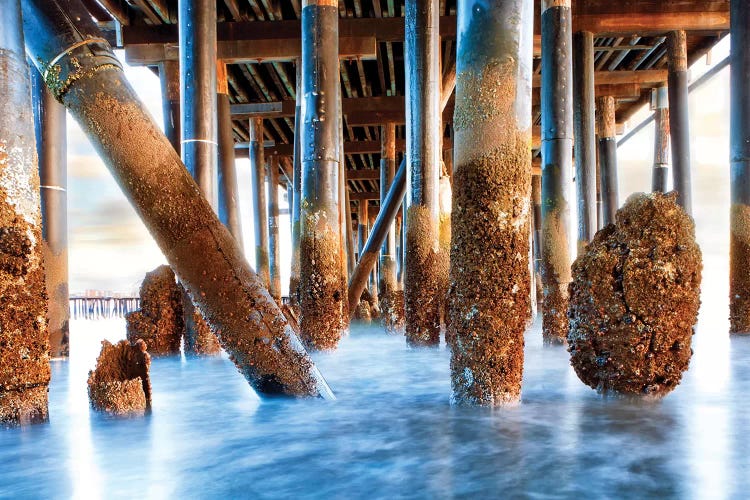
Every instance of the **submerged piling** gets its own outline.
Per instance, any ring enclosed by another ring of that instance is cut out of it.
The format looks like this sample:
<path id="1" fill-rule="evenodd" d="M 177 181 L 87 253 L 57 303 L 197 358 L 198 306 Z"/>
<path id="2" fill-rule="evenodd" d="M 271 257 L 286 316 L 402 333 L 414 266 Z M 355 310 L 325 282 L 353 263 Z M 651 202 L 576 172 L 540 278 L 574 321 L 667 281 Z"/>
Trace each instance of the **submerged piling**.
<path id="1" fill-rule="evenodd" d="M 270 288 L 270 282 L 268 228 L 268 216 L 266 202 L 266 187 L 265 176 L 266 168 L 264 154 L 263 118 L 252 118 L 250 122 L 249 159 L 250 157 L 251 175 L 252 205 L 254 217 L 254 233 L 256 266 L 255 270 L 262 280 L 266 288 Z"/>
<path id="2" fill-rule="evenodd" d="M 54 94 L 78 121 L 144 222 L 182 283 L 189 289 L 224 348 L 243 375 L 260 394 L 333 397 L 332 393 L 263 284 L 244 259 L 236 241 L 219 220 L 164 135 L 145 110 L 125 78 L 118 60 L 91 20 L 82 4 L 75 0 L 28 0 L 23 3 L 27 49 Z"/>
<path id="3" fill-rule="evenodd" d="M 42 228 L 34 124 L 31 99 L 31 85 L 22 29 L 20 0 L 0 0 L 0 100 L 5 108 L 0 115 L 0 426 L 24 424 L 46 421 L 48 417 L 48 386 L 50 379 L 49 346 L 46 321 L 45 280 L 42 256 Z"/>
<path id="4" fill-rule="evenodd" d="M 592 239 L 597 230 L 596 181 L 596 140 L 595 117 L 594 42 L 592 32 L 579 32 L 574 37 L 573 70 L 574 111 L 576 187 L 576 193 L 578 213 L 578 236 L 577 247 L 579 255 Z"/>
<path id="5" fill-rule="evenodd" d="M 520 395 L 523 359 L 524 333 L 530 314 L 529 236 L 531 215 L 531 159 L 529 145 L 531 134 L 531 86 L 533 3 L 529 0 L 458 0 L 457 78 L 456 91 L 453 199 L 450 277 L 450 336 L 453 340 L 451 361 L 453 401 L 457 403 L 491 406 L 517 401 Z"/>
<path id="6" fill-rule="evenodd" d="M 439 111 L 441 87 L 439 29 L 439 0 L 405 0 L 405 32 L 406 112 L 406 153 L 407 165 L 406 236 L 404 284 L 407 344 L 414 346 L 426 346 L 440 344 L 440 313 L 443 301 L 438 292 L 440 278 L 437 263 L 439 248 L 439 202 L 438 187 L 441 155 L 440 146 L 441 116 Z"/>
<path id="7" fill-rule="evenodd" d="M 341 238 L 339 212 L 339 165 L 339 121 L 340 107 L 336 92 L 339 86 L 338 33 L 338 3 L 332 0 L 303 0 L 302 17 L 302 131 L 302 167 L 300 255 L 301 336 L 308 347 L 316 349 L 332 349 L 336 347 L 346 325 L 346 279 L 342 272 Z"/>
<path id="8" fill-rule="evenodd" d="M 731 47 L 730 51 L 731 63 L 731 136 L 730 140 L 731 170 L 730 256 L 730 333 L 750 334 L 750 274 L 747 269 L 750 264 L 750 88 L 747 83 L 750 78 L 750 6 L 745 0 L 731 0 Z"/>
<path id="9" fill-rule="evenodd" d="M 568 323 L 567 317 L 568 285 L 571 279 L 570 256 L 568 245 L 570 209 L 569 194 L 573 144 L 572 71 L 571 0 L 542 0 L 541 26 L 542 30 L 542 68 L 541 91 L 542 123 L 542 237 L 543 321 L 543 335 L 545 343 L 564 343 L 567 335 Z"/>
<path id="10" fill-rule="evenodd" d="M 614 223 L 616 213 L 619 205 L 617 161 L 616 126 L 615 121 L 615 102 L 613 97 L 606 96 L 598 98 L 597 121 L 600 174 L 600 189 L 602 200 L 602 211 L 603 225 Z"/>
<path id="11" fill-rule="evenodd" d="M 668 72 L 669 115 L 673 179 L 673 188 L 678 194 L 677 202 L 685 209 L 688 214 L 692 216 L 692 192 L 690 146 L 689 116 L 688 97 L 688 79 L 686 33 L 682 30 L 669 33 L 667 40 Z"/>
<path id="12" fill-rule="evenodd" d="M 652 91 L 652 103 L 654 110 L 655 136 L 654 149 L 654 162 L 652 172 L 652 191 L 656 192 L 667 193 L 667 188 L 669 169 L 669 137 L 670 133 L 669 120 L 669 112 L 667 92 L 667 88 L 662 86 Z"/>
<path id="13" fill-rule="evenodd" d="M 31 75 L 41 198 L 43 253 L 47 299 L 47 328 L 50 346 L 50 353 L 53 358 L 67 357 L 69 353 L 69 326 L 70 312 L 68 278 L 67 192 L 67 158 L 66 109 L 57 102 L 47 88 L 39 72 L 32 68 Z"/>

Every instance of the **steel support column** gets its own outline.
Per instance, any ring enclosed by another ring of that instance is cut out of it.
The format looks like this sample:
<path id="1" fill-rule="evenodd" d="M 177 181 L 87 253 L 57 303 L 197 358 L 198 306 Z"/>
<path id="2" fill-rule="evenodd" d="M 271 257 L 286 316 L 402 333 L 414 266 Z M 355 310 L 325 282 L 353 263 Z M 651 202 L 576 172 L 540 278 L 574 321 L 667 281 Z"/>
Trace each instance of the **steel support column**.
<path id="1" fill-rule="evenodd" d="M 533 54 L 533 0 L 458 0 L 457 78 L 454 129 L 454 165 L 450 268 L 451 285 L 449 335 L 451 342 L 452 400 L 460 404 L 495 406 L 519 400 L 523 367 L 523 337 L 531 314 L 530 303 L 531 276 L 529 268 L 531 207 L 531 93 Z"/>
<path id="2" fill-rule="evenodd" d="M 594 51 L 593 33 L 589 32 L 579 32 L 574 37 L 573 60 L 574 119 L 576 191 L 578 214 L 578 236 L 577 247 L 579 255 L 593 238 L 597 230 L 596 193 L 596 145 L 595 112 Z"/>
<path id="3" fill-rule="evenodd" d="M 43 262 L 42 223 L 40 211 L 39 174 L 37 170 L 34 119 L 32 110 L 30 74 L 25 51 L 20 0 L 0 0 L 0 101 L 3 105 L 3 111 L 0 115 L 0 258 L 0 420 L 0 427 L 46 421 L 48 417 L 48 387 L 50 379 L 49 348 L 47 327 L 43 319 L 48 311 L 45 296 L 45 274 Z"/>
<path id="4" fill-rule="evenodd" d="M 405 295 L 406 337 L 409 345 L 438 345 L 440 340 L 440 316 L 443 300 L 438 293 L 441 271 L 437 264 L 439 248 L 439 200 L 438 189 L 441 156 L 440 139 L 442 119 L 439 111 L 441 90 L 439 29 L 439 0 L 405 0 L 405 30 L 406 116 L 407 200 L 404 290 Z"/>
<path id="5" fill-rule="evenodd" d="M 731 46 L 730 50 L 731 66 L 731 134 L 730 141 L 731 169 L 730 263 L 730 332 L 737 334 L 750 334 L 750 274 L 748 270 L 750 265 L 750 87 L 747 83 L 750 79 L 750 4 L 745 0 L 731 0 Z"/>
<path id="6" fill-rule="evenodd" d="M 215 211 L 218 203 L 216 185 L 217 173 L 217 152 L 218 148 L 216 88 L 216 2 L 212 0 L 178 0 L 179 37 L 181 116 L 182 138 L 182 159 L 206 198 Z"/>
<path id="7" fill-rule="evenodd" d="M 268 289 L 270 285 L 268 219 L 266 200 L 266 168 L 264 152 L 263 118 L 254 118 L 250 120 L 249 154 L 251 169 L 251 175 L 252 205 L 254 217 L 254 232 L 255 250 L 256 272 Z"/>
<path id="8" fill-rule="evenodd" d="M 571 0 L 542 0 L 541 26 L 542 30 L 542 71 L 541 94 L 542 120 L 542 246 L 543 309 L 543 335 L 545 343 L 564 343 L 567 337 L 568 325 L 567 315 L 568 297 L 568 285 L 571 280 L 571 261 L 569 249 L 570 185 L 572 170 L 572 153 L 573 145 Z"/>
<path id="9" fill-rule="evenodd" d="M 688 94 L 688 83 L 689 77 L 687 63 L 687 56 L 686 35 L 684 31 L 676 31 L 670 33 L 667 40 L 668 54 L 668 76 L 669 116 L 673 178 L 673 186 L 678 195 L 677 201 L 685 209 L 687 213 L 692 215 L 692 195 L 691 172 L 690 142 Z"/>
<path id="10" fill-rule="evenodd" d="M 300 258 L 301 333 L 305 343 L 313 349 L 332 349 L 336 347 L 345 327 L 347 314 L 346 281 L 342 271 L 341 241 L 339 211 L 339 124 L 340 108 L 338 96 L 339 78 L 338 39 L 338 3 L 333 0 L 303 0 L 302 21 L 302 183 Z"/>
<path id="11" fill-rule="evenodd" d="M 670 132 L 669 119 L 668 93 L 666 87 L 661 87 L 652 91 L 652 102 L 654 110 L 655 135 L 654 150 L 654 161 L 652 173 L 652 191 L 665 193 L 667 189 L 669 169 L 669 136 Z"/>
<path id="12" fill-rule="evenodd" d="M 219 162 L 218 167 L 218 214 L 221 221 L 235 238 L 240 248 L 244 248 L 240 214 L 238 185 L 236 169 L 232 123 L 230 108 L 229 93 L 226 78 L 226 66 L 220 62 L 220 67 L 217 91 L 217 113 L 219 146 L 218 153 Z"/>
<path id="13" fill-rule="evenodd" d="M 300 247 L 301 188 L 302 184 L 301 179 L 302 175 L 301 164 L 302 160 L 301 129 L 301 122 L 302 118 L 301 111 L 302 96 L 301 92 L 302 78 L 302 63 L 298 59 L 295 64 L 296 70 L 296 85 L 295 94 L 296 98 L 295 109 L 293 156 L 293 196 L 290 201 L 291 237 L 291 260 L 289 289 L 290 305 L 294 307 L 299 307 Z"/>
<path id="14" fill-rule="evenodd" d="M 279 157 L 275 155 L 270 158 L 269 166 L 268 185 L 268 223 L 269 245 L 269 261 L 270 283 L 269 293 L 279 304 L 281 301 L 280 251 L 279 214 L 279 199 L 278 195 L 279 185 Z"/>
<path id="15" fill-rule="evenodd" d="M 614 223 L 616 211 L 619 207 L 617 160 L 616 127 L 615 116 L 615 102 L 613 97 L 608 96 L 598 98 L 597 115 L 598 142 L 600 173 L 600 188 L 602 200 L 602 210 L 603 226 Z"/>
<path id="16" fill-rule="evenodd" d="M 394 300 L 394 293 L 398 290 L 397 271 L 396 236 L 395 224 L 391 221 L 385 240 L 380 251 L 379 297 L 385 325 L 388 327 L 397 322 Z M 384 207 L 386 196 L 393 182 L 396 168 L 396 124 L 388 123 L 381 127 L 380 191 L 380 208 Z"/>
<path id="17" fill-rule="evenodd" d="M 181 127 L 180 123 L 181 119 L 180 102 L 180 80 L 179 61 L 163 61 L 159 66 L 159 75 L 161 87 L 162 101 L 162 106 L 165 134 L 179 155 L 181 151 Z"/>
<path id="18" fill-rule="evenodd" d="M 67 357 L 69 353 L 69 326 L 70 312 L 68 278 L 67 189 L 67 154 L 66 113 L 64 106 L 57 102 L 47 88 L 41 75 L 36 69 L 32 68 L 32 90 L 41 194 L 43 250 L 47 297 L 47 330 L 49 335 L 50 351 L 52 357 Z"/>

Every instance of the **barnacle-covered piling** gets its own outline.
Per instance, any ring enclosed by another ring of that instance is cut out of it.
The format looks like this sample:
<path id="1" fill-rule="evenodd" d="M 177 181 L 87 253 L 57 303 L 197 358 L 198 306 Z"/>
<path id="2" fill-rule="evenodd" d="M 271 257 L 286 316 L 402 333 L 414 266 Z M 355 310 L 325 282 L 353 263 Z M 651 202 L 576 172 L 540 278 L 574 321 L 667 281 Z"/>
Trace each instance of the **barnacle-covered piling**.
<path id="1" fill-rule="evenodd" d="M 545 343 L 564 343 L 567 333 L 567 288 L 571 278 L 569 245 L 570 235 L 569 225 L 570 213 L 569 188 L 573 146 L 572 73 L 572 41 L 571 0 L 543 0 L 541 4 L 542 58 L 541 98 L 542 120 L 542 244 L 543 318 L 543 336 Z"/>
<path id="2" fill-rule="evenodd" d="M 339 83 L 338 36 L 338 4 L 331 0 L 304 0 L 302 12 L 302 113 L 302 172 L 300 238 L 300 302 L 301 310 L 300 327 L 303 340 L 308 347 L 314 349 L 335 349 L 347 323 L 346 278 L 343 273 L 339 211 L 343 208 L 339 203 L 339 131 L 340 104 L 337 96 Z"/>
<path id="3" fill-rule="evenodd" d="M 453 399 L 456 403 L 492 406 L 517 401 L 520 397 L 523 362 L 524 333 L 530 317 L 529 233 L 531 217 L 531 158 L 529 145 L 531 137 L 531 32 L 533 25 L 533 4 L 526 0 L 485 2 L 477 0 L 460 0 L 458 5 L 459 21 L 454 149 L 455 153 L 450 270 L 450 320 L 448 328 L 452 354 L 451 363 Z"/>
<path id="4" fill-rule="evenodd" d="M 3 104 L 3 111 L 0 115 L 0 426 L 34 423 L 48 420 L 48 385 L 50 380 L 49 349 L 46 316 L 47 310 L 42 252 L 43 241 L 40 208 L 39 182 L 31 99 L 31 86 L 22 30 L 20 1 L 16 0 L 1 0 L 0 5 L 0 100 Z"/>
<path id="5" fill-rule="evenodd" d="M 407 0 L 405 4 L 405 62 L 406 82 L 407 178 L 405 266 L 404 285 L 407 342 L 413 346 L 432 346 L 439 345 L 443 299 L 439 295 L 440 273 L 446 274 L 448 269 L 439 267 L 439 201 L 438 186 L 440 171 L 441 149 L 440 133 L 441 129 L 440 100 L 441 84 L 440 69 L 439 18 L 439 0 Z"/>

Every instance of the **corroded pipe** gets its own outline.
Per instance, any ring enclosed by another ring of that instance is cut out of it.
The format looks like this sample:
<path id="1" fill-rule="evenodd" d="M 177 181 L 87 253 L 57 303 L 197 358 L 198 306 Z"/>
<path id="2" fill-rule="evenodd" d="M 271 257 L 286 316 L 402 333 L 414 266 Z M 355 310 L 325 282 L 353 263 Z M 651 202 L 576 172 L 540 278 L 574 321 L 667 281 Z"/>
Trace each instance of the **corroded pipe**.
<path id="1" fill-rule="evenodd" d="M 574 37 L 573 71 L 575 148 L 576 192 L 578 215 L 578 236 L 577 247 L 579 255 L 593 238 L 597 230 L 596 193 L 596 149 L 594 59 L 594 41 L 592 32 L 579 32 Z"/>
<path id="2" fill-rule="evenodd" d="M 567 314 L 568 300 L 568 285 L 571 280 L 571 262 L 569 250 L 570 204 L 568 190 L 570 182 L 573 144 L 572 71 L 571 0 L 543 0 L 541 20 L 542 36 L 542 70 L 541 97 L 542 119 L 542 275 L 544 292 L 543 313 L 543 335 L 545 343 L 564 343 L 567 336 L 568 326 Z"/>
<path id="3" fill-rule="evenodd" d="M 750 262 L 750 87 L 748 83 L 750 76 L 750 4 L 744 0 L 731 0 L 731 46 L 730 50 L 731 66 L 731 134 L 730 139 L 731 173 L 730 261 L 730 333 L 750 334 L 750 274 L 748 270 Z"/>
<path id="4" fill-rule="evenodd" d="M 440 315 L 443 301 L 438 292 L 440 277 L 437 264 L 439 248 L 439 202 L 438 187 L 440 172 L 440 135 L 442 120 L 439 112 L 441 83 L 440 72 L 439 17 L 439 0 L 405 0 L 405 31 L 406 115 L 407 196 L 406 239 L 404 289 L 407 344 L 413 345 L 438 345 L 440 338 Z"/>
<path id="5" fill-rule="evenodd" d="M 686 33 L 682 31 L 674 31 L 667 36 L 668 56 L 668 81 L 670 136 L 671 142 L 673 181 L 674 190 L 678 193 L 677 202 L 685 209 L 688 214 L 692 216 L 692 193 L 691 170 L 689 117 L 688 94 L 688 79 Z"/>
<path id="6" fill-rule="evenodd" d="M 666 193 L 668 188 L 667 186 L 669 169 L 669 111 L 667 93 L 667 87 L 661 87 L 652 91 L 652 99 L 654 106 L 655 139 L 654 146 L 654 162 L 652 172 L 652 191 Z"/>
<path id="7" fill-rule="evenodd" d="M 69 324 L 70 314 L 68 276 L 67 184 L 66 109 L 57 102 L 47 88 L 39 72 L 32 68 L 32 90 L 41 195 L 43 250 L 48 309 L 47 316 L 51 357 L 67 357 L 69 353 Z"/>
<path id="8" fill-rule="evenodd" d="M 531 139 L 531 81 L 533 57 L 533 2 L 529 0 L 458 0 L 458 19 L 456 108 L 454 118 L 454 165 L 450 279 L 451 285 L 449 335 L 451 341 L 452 401 L 459 404 L 494 406 L 517 401 L 520 397 L 523 362 L 524 333 L 531 316 L 530 301 L 531 278 L 529 266 L 531 206 L 531 157 L 528 145 Z"/>
<path id="9" fill-rule="evenodd" d="M 263 118 L 254 118 L 250 120 L 249 154 L 251 169 L 252 206 L 254 217 L 254 233 L 256 266 L 255 270 L 267 288 L 271 287 L 270 282 L 268 230 L 268 215 L 266 203 L 266 169 L 264 153 Z"/>
<path id="10" fill-rule="evenodd" d="M 260 394 L 274 395 L 333 397 L 332 393 L 261 281 L 246 262 L 236 241 L 218 219 L 167 139 L 146 111 L 127 81 L 117 59 L 80 2 L 71 0 L 28 0 L 23 4 L 27 49 L 57 99 L 63 103 L 77 120 L 140 216 L 181 281 L 187 287 L 222 344 L 242 374 Z"/>
<path id="11" fill-rule="evenodd" d="M 48 420 L 48 386 L 50 379 L 49 346 L 45 318 L 46 304 L 44 296 L 45 279 L 42 257 L 42 229 L 40 209 L 39 179 L 37 169 L 34 122 L 32 111 L 29 69 L 26 58 L 19 0 L 1 0 L 0 5 L 0 98 L 4 108 L 0 116 L 0 426 L 34 423 Z"/>
<path id="12" fill-rule="evenodd" d="M 333 0 L 303 0 L 302 17 L 302 146 L 302 198 L 300 228 L 300 286 L 301 308 L 300 327 L 303 340 L 309 347 L 317 349 L 332 349 L 336 347 L 346 325 L 345 277 L 342 272 L 342 264 L 339 210 L 339 122 L 340 108 L 337 90 L 340 84 L 338 50 L 338 3 Z"/>

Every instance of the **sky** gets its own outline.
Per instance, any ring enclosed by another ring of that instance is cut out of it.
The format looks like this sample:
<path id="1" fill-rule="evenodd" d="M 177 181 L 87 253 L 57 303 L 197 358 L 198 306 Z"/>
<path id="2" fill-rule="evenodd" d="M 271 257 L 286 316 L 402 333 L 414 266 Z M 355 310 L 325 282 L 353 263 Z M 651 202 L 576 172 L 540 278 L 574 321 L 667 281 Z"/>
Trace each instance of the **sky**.
<path id="1" fill-rule="evenodd" d="M 68 116 L 68 173 L 69 255 L 70 289 L 72 294 L 80 294 L 90 289 L 135 294 L 145 273 L 167 262 L 75 120 Z M 694 211 L 699 242 L 704 250 L 704 258 L 708 270 L 726 276 L 728 248 L 729 174 L 729 72 L 726 68 L 708 84 L 690 95 L 691 133 L 691 152 L 693 165 Z M 650 191 L 654 128 L 652 124 L 618 149 L 619 191 L 621 204 L 631 193 Z M 158 124 L 163 124 L 159 79 L 147 68 L 129 67 L 124 62 L 126 76 Z M 246 254 L 249 262 L 254 264 L 253 221 L 251 206 L 249 159 L 237 159 L 241 215 Z M 286 294 L 289 269 L 289 217 L 283 214 L 280 218 L 282 290 Z M 728 55 L 728 37 L 712 51 L 708 58 L 702 59 L 690 69 L 694 80 Z M 627 124 L 631 129 L 649 115 L 649 109 L 645 108 Z M 280 209 L 286 209 L 286 191 L 280 190 Z M 575 222 L 575 212 L 570 219 Z"/>

